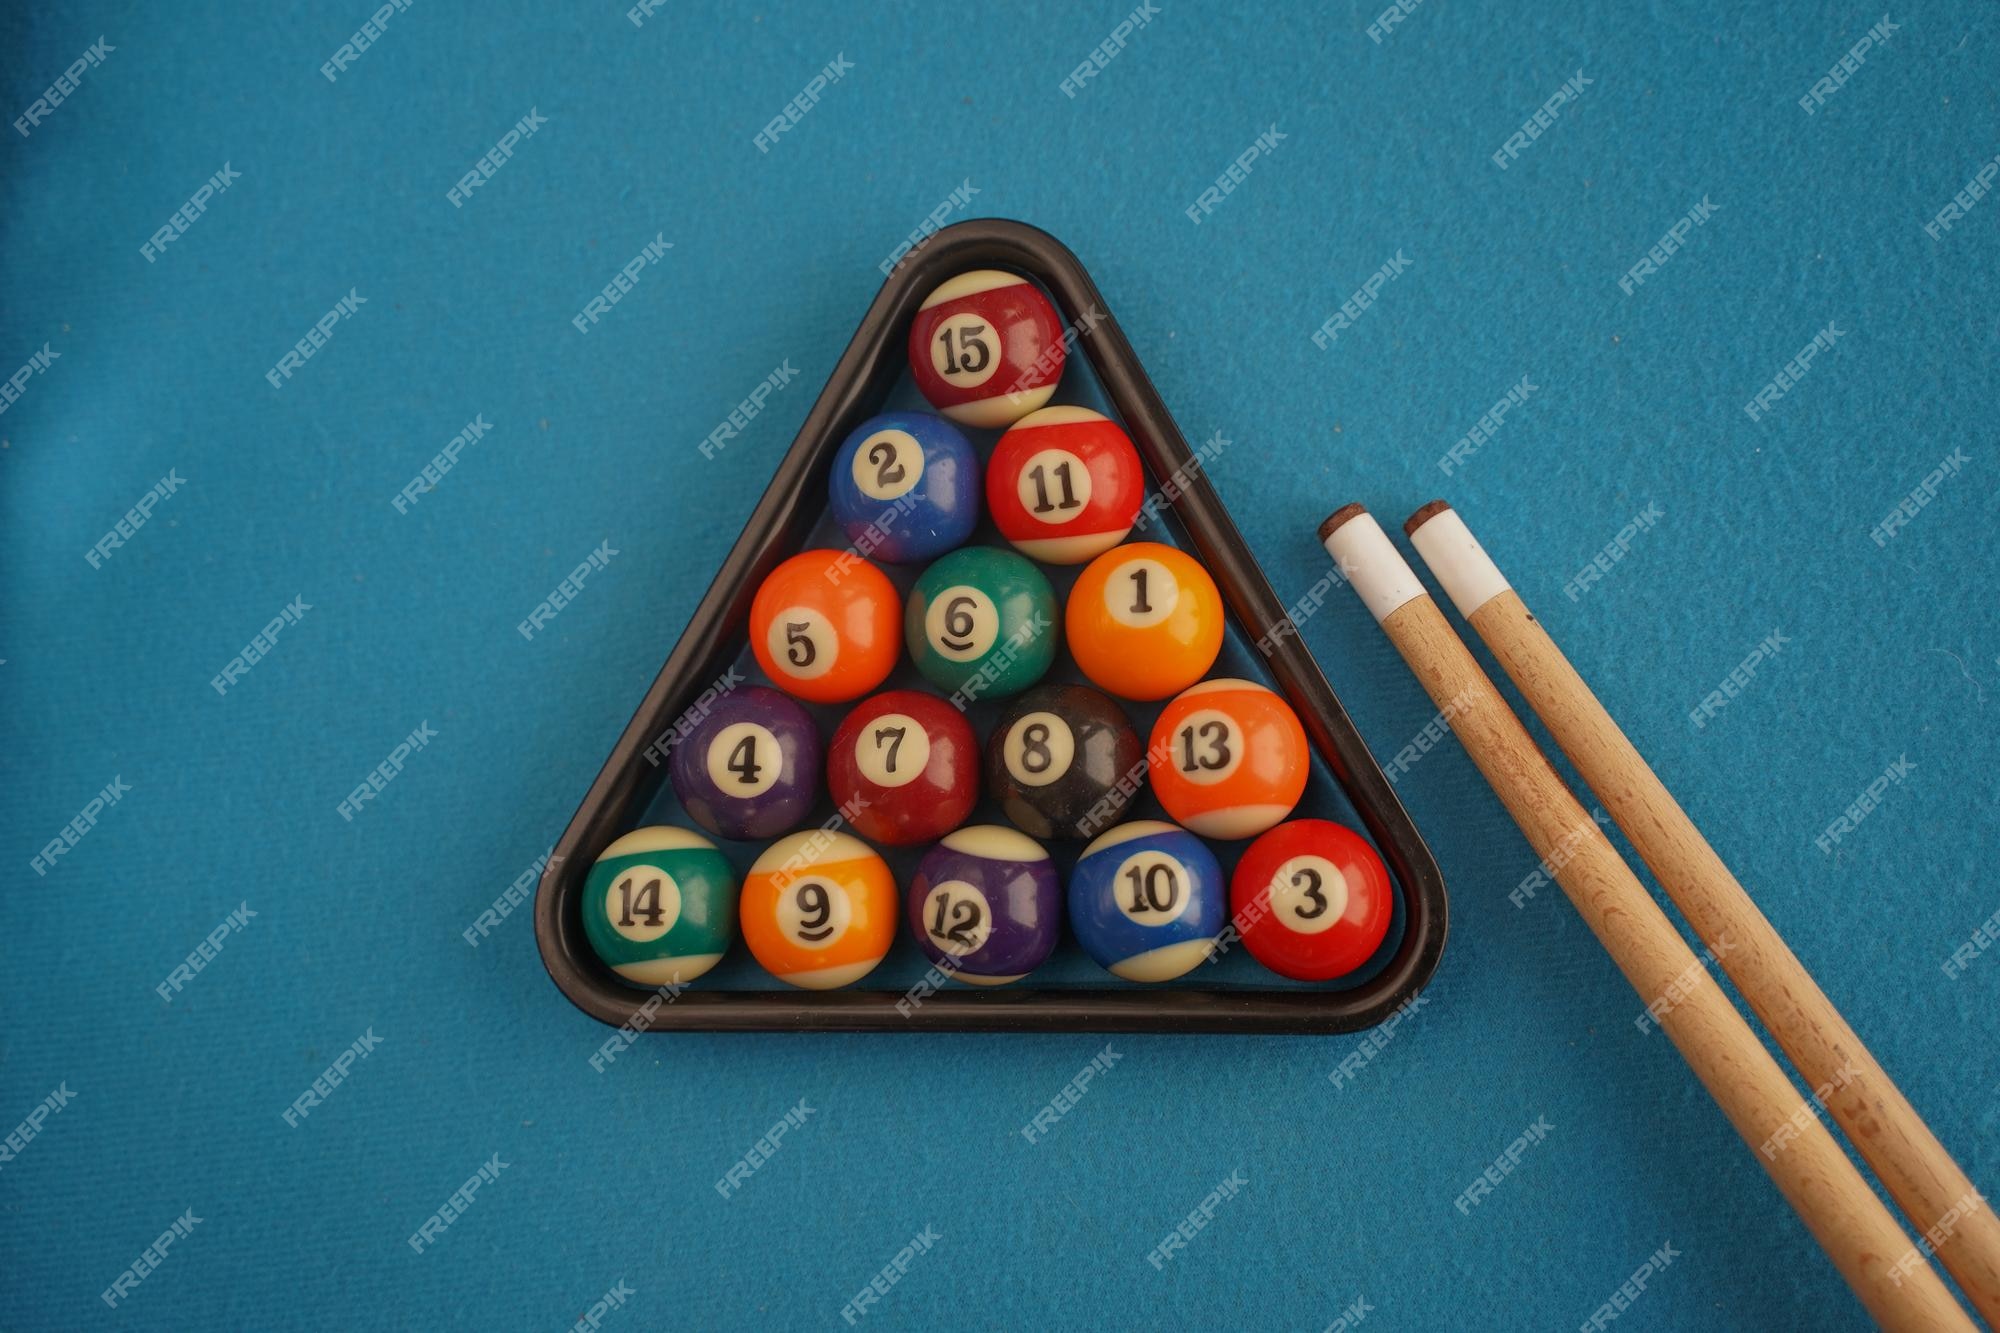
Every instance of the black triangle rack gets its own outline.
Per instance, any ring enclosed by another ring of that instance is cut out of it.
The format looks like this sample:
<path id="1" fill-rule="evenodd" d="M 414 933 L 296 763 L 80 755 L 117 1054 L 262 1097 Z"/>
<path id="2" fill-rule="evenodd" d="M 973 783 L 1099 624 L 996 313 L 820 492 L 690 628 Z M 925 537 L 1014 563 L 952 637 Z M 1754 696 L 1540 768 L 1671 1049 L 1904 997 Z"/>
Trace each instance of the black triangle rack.
<path id="1" fill-rule="evenodd" d="M 1300 637 L 1090 277 L 1073 254 L 1049 234 L 1020 222 L 981 218 L 945 228 L 912 252 L 883 285 L 717 575 L 549 858 L 538 888 L 533 920 L 540 953 L 554 984 L 581 1010 L 607 1024 L 639 1031 L 960 1031 L 1326 1034 L 1363 1030 L 1389 1017 L 1426 984 L 1440 960 L 1448 928 L 1448 898 L 1436 861 Z M 1370 979 L 1346 990 L 1281 985 L 1264 988 L 1015 986 L 990 989 L 946 985 L 913 1004 L 903 989 L 821 991 L 681 988 L 658 992 L 632 987 L 598 960 L 586 940 L 578 904 L 594 858 L 647 811 L 667 771 L 660 752 L 682 718 L 741 655 L 753 597 L 764 576 L 802 546 L 821 513 L 832 459 L 847 434 L 876 411 L 905 368 L 904 335 L 923 298 L 942 281 L 973 268 L 1007 268 L 1033 278 L 1046 289 L 1130 433 L 1156 493 L 1182 525 L 1236 619 L 1385 858 L 1400 890 L 1404 929 L 1393 953 Z"/>

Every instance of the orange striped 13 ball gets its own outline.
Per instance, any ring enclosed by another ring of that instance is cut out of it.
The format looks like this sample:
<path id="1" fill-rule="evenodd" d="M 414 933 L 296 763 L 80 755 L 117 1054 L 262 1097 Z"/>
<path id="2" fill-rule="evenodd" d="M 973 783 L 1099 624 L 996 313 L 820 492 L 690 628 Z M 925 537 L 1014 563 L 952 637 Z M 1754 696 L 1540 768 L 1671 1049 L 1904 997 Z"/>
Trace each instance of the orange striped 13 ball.
<path id="1" fill-rule="evenodd" d="M 1148 752 L 1151 785 L 1169 816 L 1204 837 L 1238 840 L 1258 834 L 1287 818 L 1301 797 L 1311 770 L 1305 731 L 1290 706 L 1271 689 L 1248 680 L 1221 678 L 1201 682 L 1178 695 L 1161 712 L 1154 725 Z"/>

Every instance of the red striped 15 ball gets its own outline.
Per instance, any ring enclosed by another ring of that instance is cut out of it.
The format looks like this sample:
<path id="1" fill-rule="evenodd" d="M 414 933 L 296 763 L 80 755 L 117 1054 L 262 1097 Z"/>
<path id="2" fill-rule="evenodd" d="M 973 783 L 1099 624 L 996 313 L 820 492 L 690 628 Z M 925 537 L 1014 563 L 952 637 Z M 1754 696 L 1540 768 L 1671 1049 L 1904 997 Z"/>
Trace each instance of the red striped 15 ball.
<path id="1" fill-rule="evenodd" d="M 962 712 L 936 696 L 911 689 L 878 694 L 860 703 L 840 724 L 828 749 L 828 780 L 834 801 L 859 834 L 880 844 L 903 845 L 933 841 L 963 824 L 978 800 L 980 752 L 974 731 Z"/>
<path id="2" fill-rule="evenodd" d="M 1117 545 L 1130 532 L 1143 500 L 1144 478 L 1140 459 L 1124 430 L 1101 414 L 1080 406 L 1051 406 L 1033 412 L 1010 427 L 995 447 L 986 476 L 987 505 L 999 530 L 1018 550 L 1037 560 L 1064 565 L 1082 563 Z"/>
<path id="3" fill-rule="evenodd" d="M 1349 974 L 1365 964 L 1386 937 L 1394 914 L 1391 881 L 1379 855 L 1362 837 L 1337 822 L 1302 818 L 1264 832 L 1244 853 L 1232 877 L 1230 894 L 1233 920 L 1249 952 L 1274 973 L 1299 981 L 1327 981 Z"/>
<path id="4" fill-rule="evenodd" d="M 1154 725 L 1148 752 L 1152 786 L 1169 816 L 1205 838 L 1238 839 L 1260 833 L 1287 817 L 1302 796 L 1311 767 L 1306 736 L 1293 710 L 1272 690 L 1248 680 L 1221 678 L 1201 682 L 1179 694 L 1162 710 Z"/>
<path id="5" fill-rule="evenodd" d="M 1004 427 L 1049 402 L 1060 379 L 1066 354 L 1061 324 L 1051 303 L 1031 282 L 1015 274 L 994 270 L 979 270 L 959 275 L 936 288 L 922 305 L 911 327 L 908 350 L 913 379 L 927 400 L 950 420 L 984 429 Z"/>

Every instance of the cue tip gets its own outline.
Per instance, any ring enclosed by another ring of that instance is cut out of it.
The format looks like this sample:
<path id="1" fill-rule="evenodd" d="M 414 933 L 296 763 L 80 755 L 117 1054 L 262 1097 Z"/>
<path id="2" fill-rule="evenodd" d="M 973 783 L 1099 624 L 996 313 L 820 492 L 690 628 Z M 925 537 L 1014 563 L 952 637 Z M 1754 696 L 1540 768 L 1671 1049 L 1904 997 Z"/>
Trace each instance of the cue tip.
<path id="1" fill-rule="evenodd" d="M 1416 550 L 1463 617 L 1469 618 L 1501 592 L 1509 591 L 1509 583 L 1466 526 L 1464 520 L 1443 500 L 1435 500 L 1416 511 L 1405 524 L 1405 531 Z"/>
<path id="2" fill-rule="evenodd" d="M 1341 507 L 1319 524 L 1317 531 L 1319 538 L 1323 544 L 1338 529 L 1351 520 L 1367 513 L 1365 507 L 1358 503 L 1350 503 Z"/>
<path id="3" fill-rule="evenodd" d="M 1434 499 L 1414 512 L 1404 523 L 1404 530 L 1407 536 L 1414 537 L 1418 528 L 1441 513 L 1450 512 L 1451 506 L 1444 499 Z"/>

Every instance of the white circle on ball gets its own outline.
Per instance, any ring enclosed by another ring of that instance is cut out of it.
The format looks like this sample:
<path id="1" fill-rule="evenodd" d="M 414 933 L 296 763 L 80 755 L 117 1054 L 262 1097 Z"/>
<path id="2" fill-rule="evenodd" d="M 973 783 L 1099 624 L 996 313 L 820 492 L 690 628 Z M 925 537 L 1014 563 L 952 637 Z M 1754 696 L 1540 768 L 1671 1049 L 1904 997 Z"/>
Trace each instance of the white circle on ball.
<path id="1" fill-rule="evenodd" d="M 1301 855 L 1287 860 L 1278 867 L 1268 887 L 1272 913 L 1285 928 L 1298 934 L 1317 934 L 1329 929 L 1345 915 L 1349 896 L 1345 877 L 1339 867 L 1325 857 Z"/>
<path id="2" fill-rule="evenodd" d="M 1075 757 L 1075 735 L 1067 721 L 1054 712 L 1039 711 L 1023 715 L 1010 728 L 1003 743 L 1003 760 L 1010 775 L 1025 786 L 1038 787 L 1053 783 L 1069 771 Z"/>
<path id="3" fill-rule="evenodd" d="M 1193 878 L 1186 866 L 1173 856 L 1159 850 L 1146 850 L 1134 854 L 1122 862 L 1113 882 L 1114 901 L 1121 912 L 1136 924 L 1149 928 L 1163 927 L 1186 914 L 1192 901 Z"/>
<path id="4" fill-rule="evenodd" d="M 977 312 L 966 311 L 954 314 L 939 322 L 930 334 L 930 354 L 934 372 L 953 387 L 964 389 L 983 385 L 999 371 L 1002 355 L 1000 338 L 990 319 Z"/>
<path id="5" fill-rule="evenodd" d="M 680 890 L 671 875 L 657 867 L 643 864 L 631 866 L 620 872 L 607 887 L 604 904 L 605 915 L 615 932 L 626 940 L 643 943 L 657 940 L 673 929 L 681 914 L 682 902 Z"/>
<path id="6" fill-rule="evenodd" d="M 1030 517 L 1050 525 L 1071 522 L 1089 505 L 1092 492 L 1092 474 L 1083 459 L 1068 450 L 1052 448 L 1042 450 L 1030 456 L 1017 479 L 1017 498 Z"/>
<path id="7" fill-rule="evenodd" d="M 1142 557 L 1121 563 L 1106 582 L 1103 593 L 1106 610 L 1114 621 L 1130 628 L 1146 628 L 1160 624 L 1172 614 L 1178 602 L 1179 585 L 1172 571 L 1161 561 Z"/>
<path id="8" fill-rule="evenodd" d="M 1247 747 L 1245 734 L 1239 721 L 1228 713 L 1218 709 L 1199 709 L 1187 715 L 1174 730 L 1170 743 L 1170 759 L 1176 771 L 1188 782 L 1204 786 L 1220 783 L 1233 775 L 1242 764 Z"/>
<path id="9" fill-rule="evenodd" d="M 987 942 L 992 930 L 992 912 L 987 898 L 979 888 L 965 881 L 949 880 L 933 886 L 926 896 L 923 906 L 923 924 L 927 937 L 938 950 L 957 957 L 975 952 Z"/>
<path id="10" fill-rule="evenodd" d="M 817 950 L 828 948 L 844 935 L 851 924 L 853 913 L 852 901 L 845 887 L 828 877 L 807 876 L 790 882 L 781 892 L 776 913 L 778 926 L 786 938 L 802 948 Z"/>
<path id="11" fill-rule="evenodd" d="M 766 649 L 777 669 L 788 678 L 806 680 L 824 675 L 834 665 L 839 653 L 839 639 L 832 623 L 820 610 L 806 606 L 786 607 L 773 619 L 767 632 Z"/>
<path id="12" fill-rule="evenodd" d="M 923 475 L 926 454 L 921 443 L 907 431 L 891 428 L 878 431 L 868 437 L 857 450 L 851 466 L 851 477 L 858 491 L 867 497 L 881 502 L 897 499 L 915 487 Z"/>
<path id="13" fill-rule="evenodd" d="M 855 761 L 863 776 L 873 784 L 886 788 L 901 787 L 913 781 L 925 771 L 930 755 L 930 739 L 926 730 L 916 719 L 906 714 L 890 713 L 868 722 L 855 742 Z"/>
<path id="14" fill-rule="evenodd" d="M 711 741 L 706 752 L 706 770 L 711 783 L 724 794 L 736 798 L 752 797 L 763 793 L 775 785 L 782 773 L 784 762 L 783 750 L 775 733 L 756 723 L 740 722 L 724 727 Z"/>
<path id="15" fill-rule="evenodd" d="M 932 599 L 926 611 L 925 622 L 927 639 L 933 649 L 950 660 L 961 662 L 981 657 L 991 649 L 998 636 L 1000 619 L 996 605 L 987 593 L 972 585 L 954 585 L 943 590 Z"/>

